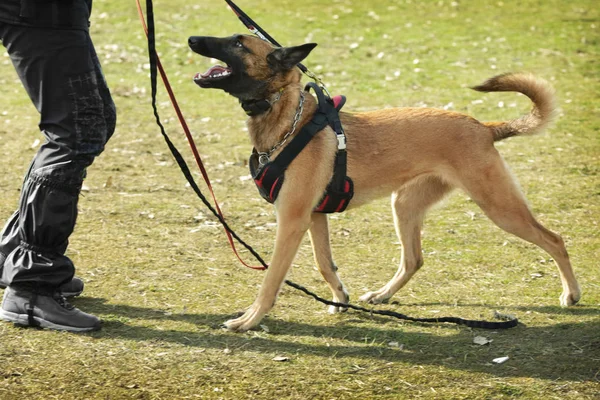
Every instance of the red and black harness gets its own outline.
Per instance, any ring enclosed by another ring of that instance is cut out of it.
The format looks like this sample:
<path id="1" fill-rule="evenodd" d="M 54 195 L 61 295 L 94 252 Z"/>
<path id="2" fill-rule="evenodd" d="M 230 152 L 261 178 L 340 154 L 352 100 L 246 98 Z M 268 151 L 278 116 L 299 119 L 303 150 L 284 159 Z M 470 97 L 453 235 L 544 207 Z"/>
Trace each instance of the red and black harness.
<path id="1" fill-rule="evenodd" d="M 343 212 L 347 207 L 354 193 L 353 182 L 346 174 L 347 155 L 346 150 L 346 137 L 339 116 L 339 112 L 346 100 L 344 96 L 337 96 L 332 99 L 324 94 L 323 90 L 316 83 L 310 82 L 305 87 L 306 92 L 312 88 L 317 96 L 318 107 L 312 118 L 280 153 L 274 160 L 262 162 L 261 156 L 254 148 L 250 157 L 249 164 L 251 174 L 262 197 L 270 203 L 274 203 L 283 184 L 286 169 L 295 158 L 313 138 L 328 125 L 333 129 L 338 141 L 338 146 L 334 166 L 334 171 L 332 179 L 329 183 L 323 196 L 314 210 L 315 212 L 326 213 Z"/>

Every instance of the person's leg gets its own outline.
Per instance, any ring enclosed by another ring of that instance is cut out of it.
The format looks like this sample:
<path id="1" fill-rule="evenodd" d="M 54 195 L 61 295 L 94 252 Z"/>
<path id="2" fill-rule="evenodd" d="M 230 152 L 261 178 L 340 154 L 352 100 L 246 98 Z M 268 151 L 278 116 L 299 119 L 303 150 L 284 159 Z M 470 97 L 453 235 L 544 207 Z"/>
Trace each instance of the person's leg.
<path id="1" fill-rule="evenodd" d="M 103 150 L 106 142 L 114 130 L 116 115 L 114 106 L 104 79 L 88 33 L 80 30 L 53 30 L 3 25 L 0 30 L 2 40 L 32 101 L 41 115 L 40 127 L 46 139 L 34 159 L 24 182 L 19 208 L 5 227 L 0 244 L 0 257 L 5 258 L 2 273 L 2 281 L 12 287 L 32 292 L 51 293 L 62 284 L 71 280 L 74 273 L 73 262 L 64 254 L 76 221 L 78 196 L 87 168 Z"/>
<path id="2" fill-rule="evenodd" d="M 19 235 L 19 228 L 18 224 L 19 220 L 19 214 L 17 210 L 9 219 L 1 233 L 0 240 L 0 248 L 8 254 L 10 254 L 18 245 L 20 240 Z M 73 279 L 59 286 L 59 289 L 62 295 L 66 297 L 75 297 L 80 295 L 84 289 L 84 283 L 79 277 L 73 277 Z M 7 285 L 1 279 L 3 267 L 6 256 L 3 252 L 0 251 L 0 289 L 5 289 Z"/>
<path id="3" fill-rule="evenodd" d="M 69 236 L 73 230 L 77 214 L 77 200 L 86 169 L 103 149 L 106 142 L 114 130 L 115 118 L 114 107 L 87 32 L 75 30 L 51 30 L 32 28 L 8 27 L 3 35 L 3 41 L 25 87 L 41 116 L 40 127 L 46 139 L 33 161 L 24 183 L 19 209 L 8 224 L 2 235 L 2 245 L 0 251 L 6 259 L 4 263 L 3 280 L 5 284 L 38 284 L 55 287 L 70 280 L 74 271 L 73 264 L 64 254 Z"/>

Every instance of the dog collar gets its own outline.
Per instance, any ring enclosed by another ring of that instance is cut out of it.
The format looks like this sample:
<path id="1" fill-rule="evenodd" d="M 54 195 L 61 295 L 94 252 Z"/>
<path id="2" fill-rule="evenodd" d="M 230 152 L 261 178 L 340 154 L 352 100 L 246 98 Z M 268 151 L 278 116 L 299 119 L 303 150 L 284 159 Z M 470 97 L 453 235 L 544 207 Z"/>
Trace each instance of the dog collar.
<path id="1" fill-rule="evenodd" d="M 270 109 L 274 103 L 278 101 L 281 97 L 284 88 L 281 88 L 277 94 L 275 99 L 271 101 L 267 99 L 256 100 L 240 101 L 240 103 L 245 112 L 249 116 L 256 116 L 262 114 Z"/>

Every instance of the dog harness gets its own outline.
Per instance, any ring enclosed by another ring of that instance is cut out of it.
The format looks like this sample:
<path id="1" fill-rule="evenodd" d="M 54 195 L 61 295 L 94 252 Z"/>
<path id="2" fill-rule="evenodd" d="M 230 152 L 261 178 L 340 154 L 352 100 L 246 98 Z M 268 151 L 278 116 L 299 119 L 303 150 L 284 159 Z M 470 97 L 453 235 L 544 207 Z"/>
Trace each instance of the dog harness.
<path id="1" fill-rule="evenodd" d="M 332 179 L 329 183 L 323 196 L 314 210 L 315 212 L 326 213 L 343 212 L 347 207 L 354 193 L 353 182 L 346 174 L 347 155 L 346 150 L 346 137 L 338 114 L 346 100 L 345 96 L 336 96 L 332 99 L 324 94 L 322 89 L 315 83 L 311 82 L 306 85 L 304 90 L 308 91 L 312 88 L 317 96 L 318 106 L 312 118 L 280 153 L 274 160 L 265 160 L 254 148 L 250 157 L 249 164 L 251 175 L 262 197 L 270 203 L 274 203 L 283 184 L 285 171 L 290 164 L 315 135 L 329 125 L 336 135 L 338 143 L 334 166 L 334 171 Z"/>

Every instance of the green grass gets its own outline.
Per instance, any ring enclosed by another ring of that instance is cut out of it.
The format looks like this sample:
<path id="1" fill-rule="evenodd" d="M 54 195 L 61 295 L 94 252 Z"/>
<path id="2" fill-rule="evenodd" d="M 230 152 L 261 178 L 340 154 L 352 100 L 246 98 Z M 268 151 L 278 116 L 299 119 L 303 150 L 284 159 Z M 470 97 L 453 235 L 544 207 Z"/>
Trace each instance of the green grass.
<path id="1" fill-rule="evenodd" d="M 491 319 L 494 310 L 516 315 L 522 324 L 511 330 L 490 332 L 453 326 L 404 323 L 354 312 L 330 316 L 322 305 L 286 286 L 260 330 L 239 334 L 222 331 L 219 325 L 252 302 L 263 274 L 242 268 L 229 250 L 223 233 L 187 185 L 161 138 L 151 114 L 145 43 L 133 2 L 109 0 L 94 5 L 92 34 L 120 113 L 116 132 L 104 153 L 90 169 L 80 204 L 80 217 L 68 250 L 88 288 L 74 304 L 105 319 L 100 333 L 77 335 L 0 325 L 0 399 L 245 399 L 510 399 L 599 399 L 600 386 L 600 151 L 599 12 L 595 1 L 406 1 L 242 1 L 238 4 L 283 44 L 320 43 L 304 63 L 323 77 L 332 92 L 348 95 L 347 110 L 358 111 L 394 106 L 447 106 L 485 120 L 510 119 L 529 110 L 528 99 L 511 93 L 482 94 L 467 89 L 498 73 L 528 70 L 551 81 L 557 90 L 561 116 L 551 130 L 538 136 L 512 139 L 498 144 L 541 223 L 564 237 L 584 294 L 580 305 L 567 309 L 558 307 L 559 273 L 545 252 L 496 228 L 466 196 L 458 192 L 428 215 L 423 240 L 425 267 L 385 308 L 420 317 L 443 315 Z M 202 91 L 190 81 L 194 73 L 208 68 L 209 62 L 194 55 L 185 47 L 189 35 L 225 36 L 245 30 L 223 3 L 171 1 L 155 4 L 159 52 L 201 152 L 226 218 L 237 232 L 269 260 L 275 233 L 273 209 L 258 196 L 244 164 L 250 151 L 243 112 L 234 99 L 218 91 Z M 400 249 L 393 228 L 387 199 L 334 217 L 331 223 L 334 256 L 353 299 L 386 283 L 398 266 Z M 0 119 L 0 216 L 7 219 L 17 204 L 22 177 L 35 150 L 37 117 L 6 56 L 0 59 L 1 110 Z M 327 297 L 329 293 L 314 266 L 308 239 L 302 245 L 289 278 Z M 193 159 L 162 87 L 158 103 L 168 131 L 192 167 Z M 482 347 L 472 342 L 478 334 L 494 340 Z M 505 364 L 492 365 L 492 358 L 510 356 Z M 272 361 L 275 356 L 290 357 L 288 362 Z"/>

